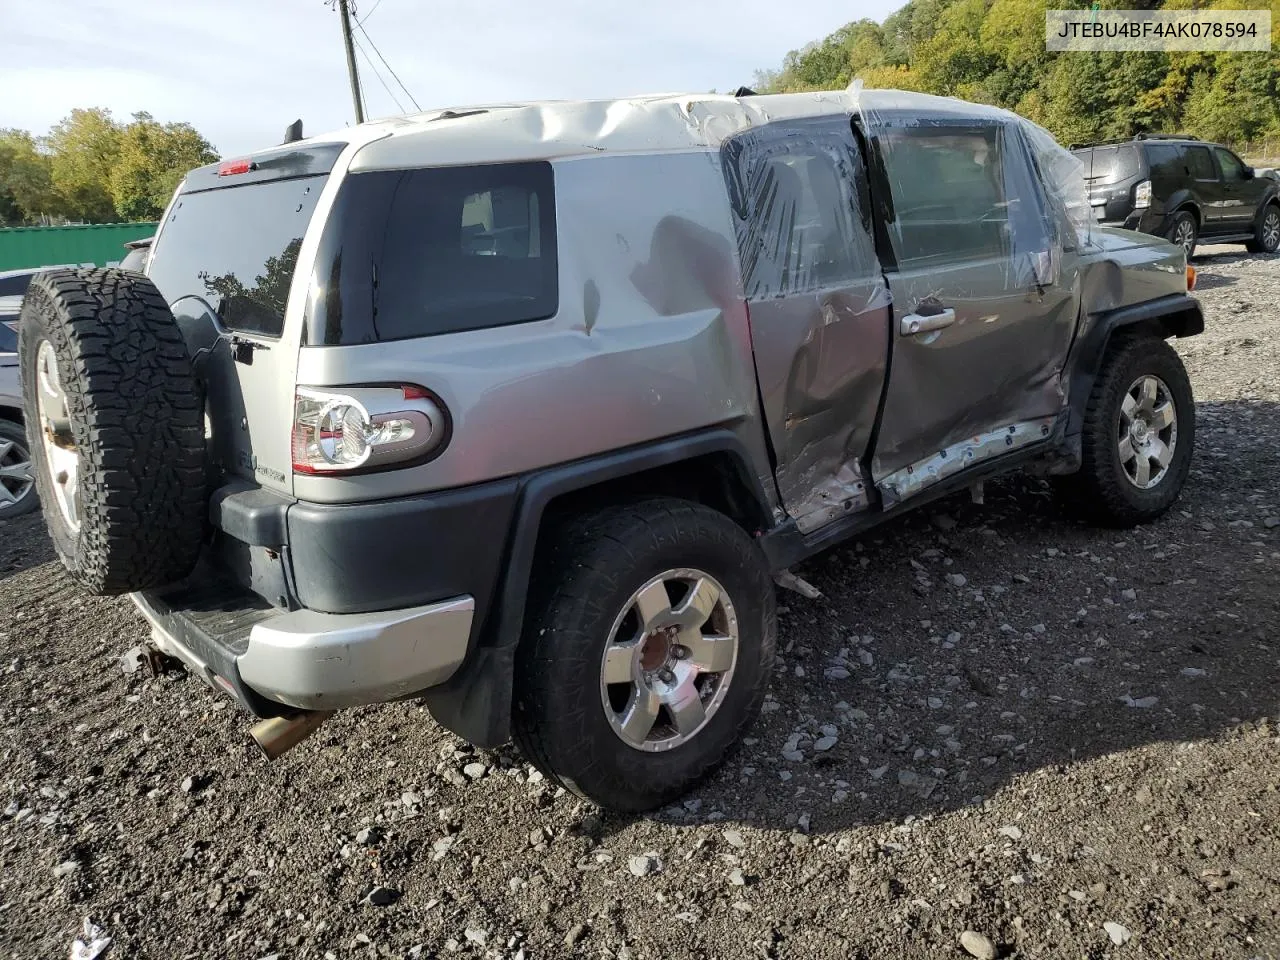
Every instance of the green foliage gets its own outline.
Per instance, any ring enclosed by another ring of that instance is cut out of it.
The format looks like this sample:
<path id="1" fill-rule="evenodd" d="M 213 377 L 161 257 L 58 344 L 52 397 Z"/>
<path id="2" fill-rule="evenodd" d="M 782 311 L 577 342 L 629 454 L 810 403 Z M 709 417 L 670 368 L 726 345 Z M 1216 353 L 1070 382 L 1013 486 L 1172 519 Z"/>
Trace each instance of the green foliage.
<path id="1" fill-rule="evenodd" d="M 769 92 L 842 88 L 856 78 L 869 87 L 888 87 L 955 96 L 1010 108 L 1047 127 L 1062 143 L 1132 135 L 1140 131 L 1186 131 L 1211 140 L 1234 142 L 1280 137 L 1280 57 L 1273 53 L 1048 53 L 1044 41 L 1044 14 L 1048 0 L 911 0 L 880 24 L 865 19 L 852 22 L 822 40 L 786 55 L 780 70 L 757 73 L 757 89 Z M 1104 6 L 1151 9 L 1271 7 L 1274 45 L 1280 49 L 1280 0 L 1209 0 L 1106 0 Z M 1053 7 L 1087 8 L 1085 0 L 1054 1 Z"/>
<path id="2" fill-rule="evenodd" d="M 158 124 L 148 113 L 137 113 L 128 125 L 115 121 L 107 109 L 75 109 L 41 138 L 24 131 L 0 129 L 0 225 L 8 226 L 52 220 L 95 223 L 158 219 L 182 176 L 191 169 L 218 159 L 212 147 L 189 123 Z"/>
<path id="3" fill-rule="evenodd" d="M 0 129 L 0 225 L 16 225 L 36 220 L 43 213 L 60 213 L 60 200 L 53 189 L 50 158 L 39 151 L 37 142 L 29 133 L 20 130 Z"/>
<path id="4" fill-rule="evenodd" d="M 109 185 L 115 209 L 121 217 L 130 220 L 157 220 L 181 178 L 188 170 L 215 161 L 217 157 L 210 145 L 191 125 L 184 123 L 158 124 L 148 113 L 138 113 L 122 131 L 117 159 L 111 173 Z"/>

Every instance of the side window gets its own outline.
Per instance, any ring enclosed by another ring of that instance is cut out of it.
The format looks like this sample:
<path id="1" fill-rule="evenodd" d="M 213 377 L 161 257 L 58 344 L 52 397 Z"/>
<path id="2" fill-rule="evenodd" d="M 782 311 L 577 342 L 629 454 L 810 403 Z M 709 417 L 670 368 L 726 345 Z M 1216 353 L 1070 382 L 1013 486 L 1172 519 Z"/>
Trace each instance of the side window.
<path id="1" fill-rule="evenodd" d="M 1174 180 L 1185 179 L 1189 173 L 1186 162 L 1183 156 L 1183 149 L 1175 145 L 1165 144 L 1154 144 L 1147 147 L 1150 176 L 1153 181 Z"/>
<path id="2" fill-rule="evenodd" d="M 558 270 L 553 169 L 546 161 L 353 173 L 345 179 L 326 224 L 316 262 L 315 289 L 324 293 L 308 306 L 308 343 L 328 345 L 397 340 L 528 322 L 553 316 L 558 310 Z"/>
<path id="3" fill-rule="evenodd" d="M 880 269 L 870 231 L 870 216 L 864 205 L 866 172 L 857 148 L 835 136 L 791 135 L 765 130 L 732 140 L 724 146 L 724 171 L 735 216 L 745 295 L 750 301 L 789 296 L 879 277 Z"/>
<path id="4" fill-rule="evenodd" d="M 1187 148 L 1187 161 L 1193 178 L 1200 180 L 1217 180 L 1218 176 L 1213 164 L 1208 148 L 1204 147 L 1194 146 Z"/>
<path id="5" fill-rule="evenodd" d="M 932 263 L 1010 257 L 1010 207 L 1005 186 L 1003 146 L 999 126 L 984 125 L 968 127 L 921 126 L 884 129 L 878 137 L 892 196 L 895 221 L 890 228 L 900 265 L 917 268 Z"/>
<path id="6" fill-rule="evenodd" d="M 1236 181 L 1243 180 L 1243 164 L 1230 152 L 1222 148 L 1215 148 L 1214 152 L 1217 158 L 1225 181 Z"/>

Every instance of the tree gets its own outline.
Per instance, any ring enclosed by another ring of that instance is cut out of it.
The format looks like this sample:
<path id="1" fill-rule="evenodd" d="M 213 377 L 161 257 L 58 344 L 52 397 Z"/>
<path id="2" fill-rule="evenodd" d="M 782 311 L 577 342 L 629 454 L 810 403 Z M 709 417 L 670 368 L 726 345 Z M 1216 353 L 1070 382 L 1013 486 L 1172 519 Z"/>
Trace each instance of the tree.
<path id="1" fill-rule="evenodd" d="M 116 213 L 124 220 L 155 220 L 161 215 L 179 181 L 190 169 L 215 161 L 218 157 L 209 143 L 188 123 L 159 124 L 146 112 L 135 114 L 133 121 L 124 128 L 119 139 L 119 152 L 108 184 Z"/>
<path id="2" fill-rule="evenodd" d="M 110 178 L 120 150 L 121 129 L 105 108 L 72 109 L 70 115 L 53 127 L 45 142 L 51 157 L 52 186 L 62 197 L 69 215 L 93 223 L 112 222 L 117 216 L 109 188 Z"/>
<path id="3" fill-rule="evenodd" d="M 62 202 L 53 189 L 50 158 L 39 150 L 36 140 L 26 131 L 0 128 L 0 225 L 15 225 L 36 222 L 42 215 L 55 216 L 62 213 Z"/>

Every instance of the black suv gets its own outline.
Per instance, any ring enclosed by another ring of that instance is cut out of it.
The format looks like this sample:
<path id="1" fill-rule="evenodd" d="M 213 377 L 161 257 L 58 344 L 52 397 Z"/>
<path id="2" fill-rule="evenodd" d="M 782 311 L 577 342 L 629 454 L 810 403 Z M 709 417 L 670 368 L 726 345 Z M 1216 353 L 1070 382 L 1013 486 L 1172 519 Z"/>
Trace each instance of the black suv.
<path id="1" fill-rule="evenodd" d="M 1189 258 L 1198 241 L 1245 243 L 1251 252 L 1275 253 L 1280 245 L 1280 180 L 1258 175 L 1229 149 L 1188 136 L 1141 134 L 1131 140 L 1072 146 L 1072 151 L 1085 165 L 1084 175 L 1095 217 L 1100 223 L 1162 236 L 1183 247 Z"/>

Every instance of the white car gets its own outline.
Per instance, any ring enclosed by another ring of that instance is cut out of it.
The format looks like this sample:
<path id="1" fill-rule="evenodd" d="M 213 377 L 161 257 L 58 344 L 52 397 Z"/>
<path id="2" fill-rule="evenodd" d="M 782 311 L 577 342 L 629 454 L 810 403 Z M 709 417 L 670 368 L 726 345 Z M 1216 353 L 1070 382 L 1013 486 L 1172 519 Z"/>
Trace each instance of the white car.
<path id="1" fill-rule="evenodd" d="M 0 272 L 0 522 L 34 511 L 38 504 L 22 417 L 22 402 L 17 351 L 17 320 L 27 283 L 36 270 Z"/>

